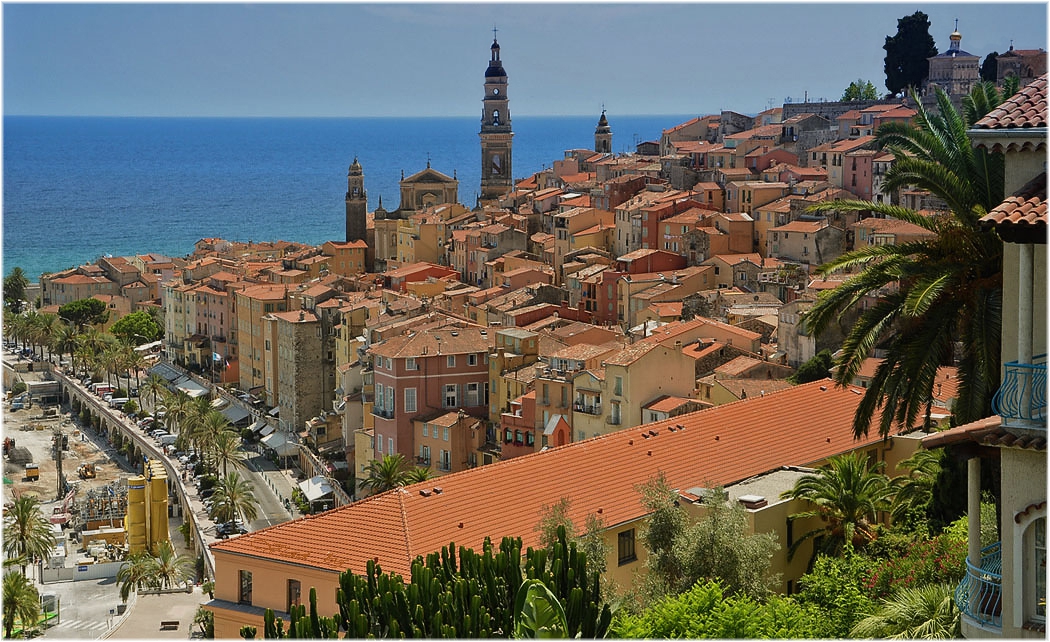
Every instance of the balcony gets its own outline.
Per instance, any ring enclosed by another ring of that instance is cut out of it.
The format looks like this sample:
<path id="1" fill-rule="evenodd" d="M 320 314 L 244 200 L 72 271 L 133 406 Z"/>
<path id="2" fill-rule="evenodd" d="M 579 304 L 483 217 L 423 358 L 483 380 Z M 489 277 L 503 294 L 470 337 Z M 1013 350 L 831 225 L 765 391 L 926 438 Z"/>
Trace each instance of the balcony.
<path id="1" fill-rule="evenodd" d="M 591 404 L 576 402 L 573 406 L 574 411 L 592 415 L 601 415 L 601 404 Z"/>
<path id="2" fill-rule="evenodd" d="M 971 618 L 981 625 L 986 627 L 1001 628 L 1002 624 L 1001 581 L 1001 541 L 983 549 L 979 568 L 975 567 L 968 559 L 966 575 L 955 590 L 955 600 L 958 607 L 965 616 Z"/>
<path id="3" fill-rule="evenodd" d="M 422 466 L 430 466 L 430 458 L 422 456 L 416 456 L 415 459 L 416 464 Z"/>
<path id="4" fill-rule="evenodd" d="M 1039 428 L 1046 431 L 1046 354 L 1033 357 L 1033 363 L 1010 362 L 1005 365 L 1004 380 L 992 401 L 992 410 L 1004 419 L 1004 427 Z"/>
<path id="5" fill-rule="evenodd" d="M 372 413 L 375 417 L 386 419 L 394 419 L 394 413 L 392 410 L 388 410 L 379 408 L 373 408 Z"/>

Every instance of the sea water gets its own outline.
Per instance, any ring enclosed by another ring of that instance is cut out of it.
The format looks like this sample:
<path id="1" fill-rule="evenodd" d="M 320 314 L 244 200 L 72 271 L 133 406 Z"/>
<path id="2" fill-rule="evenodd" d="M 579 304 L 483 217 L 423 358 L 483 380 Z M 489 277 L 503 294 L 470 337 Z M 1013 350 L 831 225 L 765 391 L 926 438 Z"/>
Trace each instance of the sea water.
<path id="1" fill-rule="evenodd" d="M 347 169 L 356 156 L 363 167 L 369 210 L 375 209 L 381 197 L 386 210 L 399 207 L 398 181 L 428 166 L 459 180 L 459 202 L 473 208 L 480 187 L 480 121 L 476 118 L 140 118 L 5 116 L 3 135 L 3 275 L 20 266 L 34 282 L 41 273 L 62 270 L 109 255 L 122 256 L 152 252 L 177 257 L 186 256 L 200 238 L 217 237 L 235 241 L 287 240 L 313 244 L 345 239 L 345 198 Z M 513 175 L 519 179 L 551 165 L 569 149 L 592 149 L 597 117 L 514 117 Z M 633 151 L 638 142 L 659 139 L 661 131 L 693 117 L 687 115 L 610 117 L 614 152 Z"/>

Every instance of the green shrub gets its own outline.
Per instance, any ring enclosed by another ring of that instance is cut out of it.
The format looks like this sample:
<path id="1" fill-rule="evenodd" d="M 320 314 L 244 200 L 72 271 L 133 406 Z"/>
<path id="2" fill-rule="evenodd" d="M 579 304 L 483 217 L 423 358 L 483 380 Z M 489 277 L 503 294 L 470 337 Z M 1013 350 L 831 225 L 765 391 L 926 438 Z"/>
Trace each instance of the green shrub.
<path id="1" fill-rule="evenodd" d="M 903 555 L 891 557 L 881 561 L 866 574 L 863 586 L 870 596 L 876 599 L 886 598 L 899 589 L 916 587 L 921 585 L 945 583 L 956 584 L 961 580 L 965 572 L 965 560 L 967 552 L 967 543 L 965 538 L 959 539 L 954 531 L 926 540 L 915 541 Z"/>

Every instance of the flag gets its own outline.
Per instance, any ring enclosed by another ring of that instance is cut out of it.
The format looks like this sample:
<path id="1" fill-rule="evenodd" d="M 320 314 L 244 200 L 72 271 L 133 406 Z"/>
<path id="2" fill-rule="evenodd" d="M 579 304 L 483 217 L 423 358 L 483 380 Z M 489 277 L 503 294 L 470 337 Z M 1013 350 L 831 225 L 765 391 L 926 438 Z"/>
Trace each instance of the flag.
<path id="1" fill-rule="evenodd" d="M 225 363 L 225 368 L 228 369 L 230 368 L 230 364 L 228 360 L 226 360 Z"/>
<path id="2" fill-rule="evenodd" d="M 217 362 L 222 361 L 222 357 L 219 353 L 213 352 L 212 357 L 213 361 Z"/>

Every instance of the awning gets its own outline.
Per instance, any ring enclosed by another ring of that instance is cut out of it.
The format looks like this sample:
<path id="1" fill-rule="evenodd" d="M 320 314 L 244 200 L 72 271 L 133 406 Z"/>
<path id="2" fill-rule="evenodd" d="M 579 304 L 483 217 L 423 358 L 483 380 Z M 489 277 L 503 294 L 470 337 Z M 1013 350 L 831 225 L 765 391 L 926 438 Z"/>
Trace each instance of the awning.
<path id="1" fill-rule="evenodd" d="M 134 348 L 135 351 L 142 352 L 147 352 L 160 349 L 162 345 L 162 341 L 156 341 L 140 345 Z"/>
<path id="2" fill-rule="evenodd" d="M 280 431 L 276 431 L 262 438 L 261 443 L 268 448 L 272 450 L 279 456 L 285 457 L 293 455 L 297 453 L 299 449 L 298 445 L 292 442 L 287 439 L 287 433 Z"/>
<path id="3" fill-rule="evenodd" d="M 188 378 L 185 378 L 175 383 L 175 388 L 184 392 L 192 398 L 197 398 L 209 394 L 209 390 L 207 388 Z"/>
<path id="4" fill-rule="evenodd" d="M 261 418 L 254 423 L 250 426 L 250 430 L 257 433 L 263 428 L 267 426 L 265 419 Z"/>
<path id="5" fill-rule="evenodd" d="M 280 410 L 279 406 L 277 406 L 268 411 L 269 416 L 270 415 L 275 417 L 279 415 Z"/>
<path id="6" fill-rule="evenodd" d="M 298 483 L 300 489 L 309 501 L 314 501 L 333 493 L 333 488 L 323 476 L 316 476 Z"/>
<path id="7" fill-rule="evenodd" d="M 232 404 L 220 411 L 229 421 L 232 425 L 245 424 L 250 417 L 250 413 L 239 406 L 239 405 Z"/>

